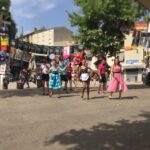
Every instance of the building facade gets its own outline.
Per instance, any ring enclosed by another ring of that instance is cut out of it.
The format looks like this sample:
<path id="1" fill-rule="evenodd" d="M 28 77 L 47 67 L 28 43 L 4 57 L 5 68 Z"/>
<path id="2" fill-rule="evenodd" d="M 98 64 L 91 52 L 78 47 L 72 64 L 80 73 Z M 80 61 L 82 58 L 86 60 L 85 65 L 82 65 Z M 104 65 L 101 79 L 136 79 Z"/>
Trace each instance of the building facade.
<path id="1" fill-rule="evenodd" d="M 34 32 L 28 34 L 23 36 L 23 41 L 28 42 L 34 44 L 48 46 L 66 46 L 73 45 L 75 42 L 72 37 L 73 33 L 68 29 L 64 27 L 59 27 L 55 28 L 49 29 L 44 29 L 44 28 L 39 30 L 35 29 Z"/>
<path id="2" fill-rule="evenodd" d="M 142 75 L 143 69 L 145 66 L 145 65 L 144 61 L 145 57 L 150 56 L 150 34 L 148 31 L 148 24 L 146 23 L 140 22 L 136 22 L 135 25 L 135 30 L 130 31 L 129 33 L 125 35 L 124 48 L 119 52 L 121 53 L 117 55 L 119 56 L 124 72 L 124 77 L 127 82 L 142 82 Z M 108 58 L 108 63 L 112 66 L 114 61 L 114 57 L 110 57 L 112 58 Z"/>

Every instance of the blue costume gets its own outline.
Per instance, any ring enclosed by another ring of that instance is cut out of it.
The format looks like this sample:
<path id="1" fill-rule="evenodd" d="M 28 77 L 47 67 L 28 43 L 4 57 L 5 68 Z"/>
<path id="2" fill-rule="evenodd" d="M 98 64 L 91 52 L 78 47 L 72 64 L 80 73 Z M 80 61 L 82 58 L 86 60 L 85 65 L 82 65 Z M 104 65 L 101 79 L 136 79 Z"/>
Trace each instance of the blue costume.
<path id="1" fill-rule="evenodd" d="M 56 90 L 61 89 L 61 81 L 59 72 L 59 68 L 58 67 L 56 68 L 50 68 L 51 75 L 50 73 L 49 87 L 51 89 L 55 89 Z"/>

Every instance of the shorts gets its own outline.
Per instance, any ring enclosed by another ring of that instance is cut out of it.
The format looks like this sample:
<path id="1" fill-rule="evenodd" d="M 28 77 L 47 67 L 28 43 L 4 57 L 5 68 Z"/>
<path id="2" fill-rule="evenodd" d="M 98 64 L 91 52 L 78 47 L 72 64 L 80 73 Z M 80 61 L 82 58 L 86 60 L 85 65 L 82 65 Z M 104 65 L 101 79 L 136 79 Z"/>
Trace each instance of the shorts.
<path id="1" fill-rule="evenodd" d="M 66 81 L 64 82 L 68 81 L 67 75 L 61 75 L 61 81 Z"/>
<path id="2" fill-rule="evenodd" d="M 107 75 L 103 74 L 102 73 L 101 78 L 102 76 L 101 81 L 99 76 L 99 82 L 105 84 L 106 84 L 107 81 L 106 76 Z"/>
<path id="3" fill-rule="evenodd" d="M 42 80 L 45 81 L 49 81 L 49 75 L 47 74 L 42 74 Z"/>

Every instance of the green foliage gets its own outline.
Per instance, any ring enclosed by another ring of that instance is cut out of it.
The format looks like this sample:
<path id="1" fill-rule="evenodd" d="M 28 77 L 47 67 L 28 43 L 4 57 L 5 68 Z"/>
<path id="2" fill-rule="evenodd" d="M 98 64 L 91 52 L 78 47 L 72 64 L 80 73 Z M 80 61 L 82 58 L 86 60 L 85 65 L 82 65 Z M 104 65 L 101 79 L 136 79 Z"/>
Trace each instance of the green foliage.
<path id="1" fill-rule="evenodd" d="M 10 40 L 14 39 L 16 34 L 17 29 L 16 31 L 16 25 L 11 15 L 10 10 L 11 3 L 10 0 L 0 0 L 0 15 L 4 17 L 1 18 L 6 21 L 10 21 L 11 23 L 11 25 L 9 27 L 9 34 Z M 2 8 L 3 6 L 5 9 L 4 11 Z"/>
<path id="2" fill-rule="evenodd" d="M 77 26 L 79 31 L 79 35 L 75 35 L 76 39 L 80 40 L 82 44 L 83 44 L 88 48 L 92 50 L 96 54 L 94 55 L 101 54 L 107 54 L 112 56 L 119 52 L 123 45 L 124 37 L 125 39 L 124 33 L 124 29 L 128 28 L 129 29 L 131 28 L 134 21 L 136 21 L 143 16 L 144 16 L 144 11 L 140 6 L 138 3 L 133 2 L 133 0 L 74 0 L 76 6 L 80 8 L 79 12 L 75 12 L 69 13 L 69 18 L 72 26 Z"/>

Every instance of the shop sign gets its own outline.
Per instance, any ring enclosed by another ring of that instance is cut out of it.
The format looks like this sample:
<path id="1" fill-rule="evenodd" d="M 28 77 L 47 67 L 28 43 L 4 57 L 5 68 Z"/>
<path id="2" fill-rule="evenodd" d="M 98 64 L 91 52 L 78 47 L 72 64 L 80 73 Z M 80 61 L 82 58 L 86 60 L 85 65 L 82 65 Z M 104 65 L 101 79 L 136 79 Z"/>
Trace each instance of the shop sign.
<path id="1" fill-rule="evenodd" d="M 135 22 L 134 24 L 134 28 L 137 30 L 147 30 L 148 29 L 148 25 L 147 22 Z"/>
<path id="2" fill-rule="evenodd" d="M 126 64 L 137 64 L 141 61 L 137 60 L 128 60 L 127 59 Z"/>

